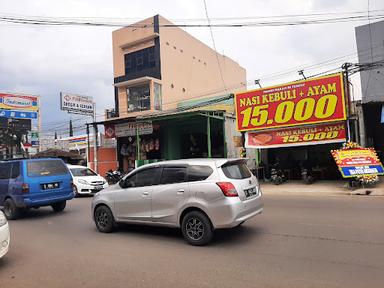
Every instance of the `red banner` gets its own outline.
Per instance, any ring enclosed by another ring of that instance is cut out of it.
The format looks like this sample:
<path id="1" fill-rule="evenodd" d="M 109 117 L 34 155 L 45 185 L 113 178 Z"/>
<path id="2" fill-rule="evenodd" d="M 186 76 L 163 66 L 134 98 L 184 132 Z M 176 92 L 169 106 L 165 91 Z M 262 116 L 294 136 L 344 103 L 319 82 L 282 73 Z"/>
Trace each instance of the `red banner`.
<path id="1" fill-rule="evenodd" d="M 309 79 L 261 89 L 240 93 L 235 95 L 235 100 L 237 127 L 238 131 L 260 130 L 272 128 L 288 127 L 292 126 L 340 121 L 346 119 L 343 78 L 341 73 L 317 78 Z"/>
<path id="2" fill-rule="evenodd" d="M 255 132 L 247 132 L 246 137 L 245 146 L 248 148 L 272 148 L 294 146 L 309 145 L 331 143 L 340 142 L 344 142 L 346 138 L 345 123 L 338 123 L 336 124 L 322 124 L 297 128 L 293 128 Z"/>

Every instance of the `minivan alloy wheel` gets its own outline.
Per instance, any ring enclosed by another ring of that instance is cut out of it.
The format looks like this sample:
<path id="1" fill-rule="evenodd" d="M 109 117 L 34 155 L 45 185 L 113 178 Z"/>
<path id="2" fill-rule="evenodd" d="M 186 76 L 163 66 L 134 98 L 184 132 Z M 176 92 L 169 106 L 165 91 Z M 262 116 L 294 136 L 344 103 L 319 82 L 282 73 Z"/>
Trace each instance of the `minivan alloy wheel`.
<path id="1" fill-rule="evenodd" d="M 188 220 L 186 224 L 186 232 L 188 236 L 194 240 L 200 240 L 203 238 L 204 234 L 204 226 L 202 222 L 197 218 L 194 217 L 189 219 Z"/>
<path id="2" fill-rule="evenodd" d="M 110 209 L 106 206 L 102 205 L 102 206 L 97 207 L 94 213 L 94 218 L 97 229 L 101 232 L 105 233 L 109 233 L 113 231 L 116 226 L 116 224 L 112 213 Z"/>
<path id="3" fill-rule="evenodd" d="M 96 216 L 96 220 L 98 224 L 100 227 L 104 227 L 104 228 L 108 226 L 109 221 L 108 217 L 109 219 L 107 212 L 104 210 L 100 211 L 99 210 Z"/>
<path id="4" fill-rule="evenodd" d="M 190 211 L 183 217 L 181 225 L 182 232 L 185 239 L 189 244 L 193 245 L 200 246 L 208 244 L 211 240 L 213 236 L 214 230 L 211 222 L 207 215 L 200 211 Z"/>

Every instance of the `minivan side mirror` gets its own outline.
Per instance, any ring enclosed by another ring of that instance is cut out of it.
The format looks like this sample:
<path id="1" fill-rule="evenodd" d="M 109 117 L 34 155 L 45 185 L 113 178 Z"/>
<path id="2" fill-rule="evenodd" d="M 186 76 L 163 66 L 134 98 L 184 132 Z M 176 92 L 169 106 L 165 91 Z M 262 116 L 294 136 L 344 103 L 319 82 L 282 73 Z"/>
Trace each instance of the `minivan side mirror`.
<path id="1" fill-rule="evenodd" d="M 119 182 L 119 186 L 122 188 L 128 188 L 127 185 L 127 184 L 124 179 L 121 179 Z"/>
<path id="2" fill-rule="evenodd" d="M 128 179 L 121 179 L 119 182 L 120 187 L 122 188 L 126 188 L 135 187 L 135 186 L 134 182 L 133 182 Z"/>

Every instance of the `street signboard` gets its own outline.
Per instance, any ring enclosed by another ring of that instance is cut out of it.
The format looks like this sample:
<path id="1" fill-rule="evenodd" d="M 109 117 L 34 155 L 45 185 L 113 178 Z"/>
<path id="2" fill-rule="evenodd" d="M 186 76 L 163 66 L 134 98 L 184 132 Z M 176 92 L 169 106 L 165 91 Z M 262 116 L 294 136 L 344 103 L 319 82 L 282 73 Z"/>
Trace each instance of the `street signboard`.
<path id="1" fill-rule="evenodd" d="M 115 128 L 114 124 L 104 124 L 105 137 L 108 138 L 114 138 L 116 137 L 115 132 Z"/>
<path id="2" fill-rule="evenodd" d="M 28 142 L 23 145 L 27 145 L 37 147 L 39 146 L 39 133 L 36 131 L 28 131 L 28 138 L 27 136 Z"/>
<path id="3" fill-rule="evenodd" d="M 117 137 L 136 136 L 137 132 L 140 135 L 145 135 L 154 133 L 153 132 L 153 127 L 152 122 L 137 122 L 139 123 L 133 122 L 127 122 L 129 123 L 116 124 L 115 127 L 115 136 Z"/>
<path id="4" fill-rule="evenodd" d="M 61 110 L 68 111 L 68 113 L 70 113 L 86 115 L 92 116 L 94 113 L 94 105 L 93 98 L 88 96 L 84 96 L 80 95 L 72 94 L 62 92 L 60 93 L 61 103 Z"/>
<path id="5" fill-rule="evenodd" d="M 0 128 L 3 129 L 8 129 L 22 131 L 27 131 L 31 130 L 31 120 L 29 119 L 14 119 L 2 117 L 0 117 Z"/>
<path id="6" fill-rule="evenodd" d="M 344 142 L 346 138 L 345 122 L 339 122 L 341 123 L 329 124 L 322 124 L 299 127 L 294 127 L 282 129 L 247 132 L 245 136 L 245 148 L 271 148 L 284 147 L 308 145 L 324 144 L 331 143 Z"/>
<path id="7" fill-rule="evenodd" d="M 340 121 L 346 119 L 346 113 L 343 78 L 342 73 L 338 73 L 317 78 L 313 78 L 285 84 L 236 94 L 235 101 L 237 128 L 240 131 L 259 130 L 306 125 Z"/>
<path id="8" fill-rule="evenodd" d="M 0 117 L 10 118 L 21 119 L 37 119 L 38 113 L 36 112 L 23 111 L 11 110 L 0 110 Z"/>
<path id="9" fill-rule="evenodd" d="M 32 111 L 37 112 L 38 110 L 38 97 L 36 96 L 30 96 L 14 94 L 6 93 L 0 93 L 0 109 L 14 110 L 23 111 L 27 111 L 31 112 Z"/>
<path id="10" fill-rule="evenodd" d="M 373 148 L 354 148 L 352 149 L 333 150 L 331 153 L 336 162 L 343 177 L 346 178 L 354 177 L 364 175 L 384 175 L 384 169 Z"/>

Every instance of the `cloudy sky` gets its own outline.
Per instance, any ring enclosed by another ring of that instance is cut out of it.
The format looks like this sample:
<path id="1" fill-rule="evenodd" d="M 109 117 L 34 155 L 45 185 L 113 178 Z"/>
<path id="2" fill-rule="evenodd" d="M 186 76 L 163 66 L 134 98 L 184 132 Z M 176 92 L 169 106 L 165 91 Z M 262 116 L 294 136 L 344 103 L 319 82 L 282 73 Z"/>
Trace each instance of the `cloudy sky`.
<path id="1" fill-rule="evenodd" d="M 52 133 L 56 130 L 65 137 L 66 122 L 70 116 L 59 109 L 59 95 L 60 91 L 93 96 L 97 103 L 98 120 L 102 120 L 103 109 L 114 107 L 111 32 L 118 28 L 79 26 L 43 26 L 15 24 L 0 22 L 0 91 L 40 95 L 42 100 L 43 131 Z M 232 58 L 246 68 L 248 80 L 260 79 L 263 87 L 299 79 L 297 71 L 304 68 L 306 76 L 326 71 L 339 66 L 345 62 L 357 62 L 357 58 L 354 27 L 369 23 L 366 21 L 341 23 L 275 27 L 213 28 L 217 51 Z M 160 0 L 70 0 L 64 1 L 42 0 L 0 0 L 0 16 L 20 15 L 27 16 L 95 18 L 99 22 L 102 18 L 125 20 L 129 23 L 158 14 L 178 23 L 189 23 L 187 19 L 202 19 L 206 17 L 203 0 Z M 267 0 L 206 0 L 210 18 L 245 17 L 262 17 L 278 15 L 326 14 L 358 12 L 367 11 L 368 2 L 361 0 L 291 0 L 287 1 Z M 185 28 L 188 32 L 212 47 L 212 40 L 208 28 Z M 370 10 L 384 9 L 384 0 L 369 0 Z M 359 97 L 359 80 L 354 78 L 355 96 Z M 81 123 L 78 115 L 72 115 L 75 127 Z"/>

